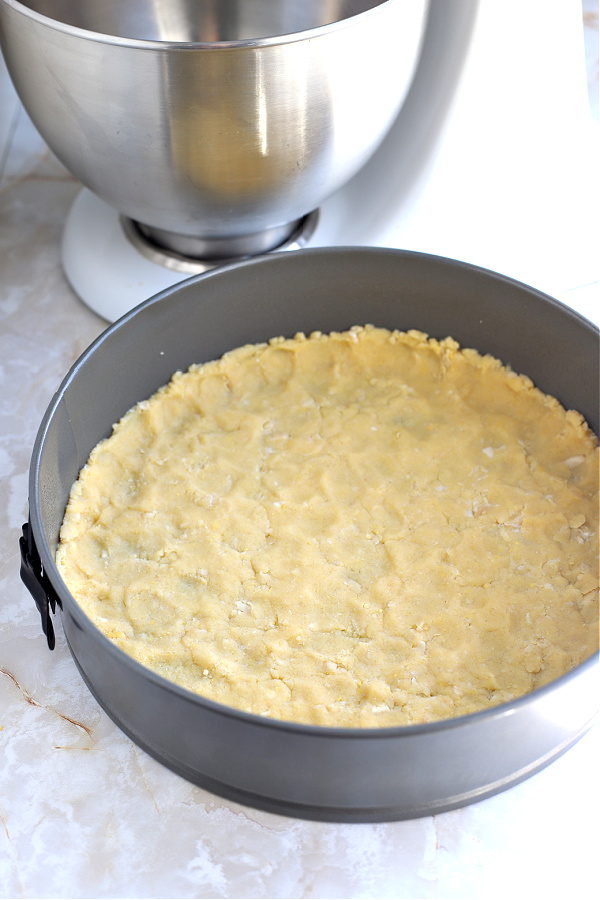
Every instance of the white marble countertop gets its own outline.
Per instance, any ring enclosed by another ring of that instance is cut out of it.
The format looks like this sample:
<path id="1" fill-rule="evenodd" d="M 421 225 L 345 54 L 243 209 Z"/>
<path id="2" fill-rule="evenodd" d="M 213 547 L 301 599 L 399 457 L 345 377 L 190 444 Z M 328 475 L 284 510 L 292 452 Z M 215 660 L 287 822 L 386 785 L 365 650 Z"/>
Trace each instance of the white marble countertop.
<path id="1" fill-rule="evenodd" d="M 488 898 L 514 896 L 588 898 L 597 887 L 600 732 L 597 726 L 561 758 L 529 780 L 493 798 L 456 811 L 407 822 L 355 825 L 326 824 L 283 818 L 226 802 L 184 781 L 161 766 L 123 735 L 95 702 L 76 671 L 58 623 L 56 651 L 49 653 L 34 604 L 19 578 L 18 537 L 27 516 L 27 481 L 30 455 L 37 429 L 50 398 L 74 360 L 106 325 L 74 296 L 60 269 L 59 247 L 65 216 L 80 186 L 48 152 L 21 108 L 0 59 L 0 524 L 2 547 L 0 566 L 0 897 L 56 897 L 319 897 Z M 586 4 L 591 54 L 597 62 L 597 12 L 594 26 L 592 4 Z M 581 296 L 598 298 L 598 285 L 572 286 Z"/>

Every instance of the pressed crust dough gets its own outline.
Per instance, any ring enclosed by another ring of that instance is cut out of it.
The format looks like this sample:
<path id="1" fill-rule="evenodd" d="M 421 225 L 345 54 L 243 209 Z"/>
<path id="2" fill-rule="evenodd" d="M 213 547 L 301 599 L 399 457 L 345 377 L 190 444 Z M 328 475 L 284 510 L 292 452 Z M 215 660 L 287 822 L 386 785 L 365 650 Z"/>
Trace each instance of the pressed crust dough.
<path id="1" fill-rule="evenodd" d="M 57 554 L 58 567 L 76 599 L 99 628 L 135 659 L 167 678 L 206 697 L 257 714 L 314 724 L 371 727 L 425 722 L 475 711 L 520 696 L 564 673 L 590 655 L 598 646 L 598 444 L 583 419 L 493 359 L 415 331 L 400 333 L 367 326 L 340 333 L 303 335 L 240 348 L 217 360 L 175 375 L 170 384 L 126 414 L 108 439 L 96 447 L 72 490 Z"/>

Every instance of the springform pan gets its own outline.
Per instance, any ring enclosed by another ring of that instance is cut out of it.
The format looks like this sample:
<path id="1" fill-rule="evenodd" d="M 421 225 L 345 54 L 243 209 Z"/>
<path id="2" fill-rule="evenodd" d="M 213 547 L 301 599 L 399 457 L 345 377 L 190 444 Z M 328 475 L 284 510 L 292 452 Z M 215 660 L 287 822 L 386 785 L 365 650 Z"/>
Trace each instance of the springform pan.
<path id="1" fill-rule="evenodd" d="M 35 441 L 29 479 L 30 520 L 21 539 L 22 577 L 35 598 L 50 647 L 54 641 L 51 612 L 59 605 L 66 640 L 83 678 L 101 706 L 133 741 L 177 774 L 225 798 L 276 813 L 312 819 L 344 822 L 397 820 L 438 813 L 488 797 L 532 775 L 568 749 L 590 728 L 598 714 L 598 654 L 552 683 L 520 699 L 474 714 L 431 724 L 378 729 L 350 729 L 288 723 L 247 714 L 197 696 L 147 670 L 111 643 L 81 611 L 55 568 L 54 556 L 69 491 L 91 450 L 130 407 L 166 383 L 174 372 L 214 358 L 239 345 L 302 332 L 342 330 L 367 323 L 394 329 L 418 329 L 440 339 L 450 335 L 464 345 L 495 356 L 584 416 L 598 434 L 599 396 L 599 333 L 593 324 L 550 297 L 503 276 L 456 261 L 404 251 L 360 248 L 305 249 L 243 261 L 193 278 L 150 299 L 105 330 L 72 367 L 49 406 Z"/>

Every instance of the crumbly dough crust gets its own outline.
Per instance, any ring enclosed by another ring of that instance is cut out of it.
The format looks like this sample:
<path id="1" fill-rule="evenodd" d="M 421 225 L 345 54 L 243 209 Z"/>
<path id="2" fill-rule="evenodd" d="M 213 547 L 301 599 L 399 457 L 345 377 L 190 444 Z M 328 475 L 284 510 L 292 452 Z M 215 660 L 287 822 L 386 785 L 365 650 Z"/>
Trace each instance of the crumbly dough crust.
<path id="1" fill-rule="evenodd" d="M 72 490 L 60 537 L 56 561 L 66 584 L 93 622 L 126 652 L 161 675 L 208 698 L 260 715 L 320 725 L 375 727 L 427 722 L 467 713 L 513 699 L 561 675 L 589 656 L 598 646 L 598 442 L 582 418 L 491 357 L 415 331 L 397 333 L 369 326 L 342 333 L 304 335 L 241 347 L 212 362 L 176 374 L 168 385 L 130 411 L 91 455 Z"/>

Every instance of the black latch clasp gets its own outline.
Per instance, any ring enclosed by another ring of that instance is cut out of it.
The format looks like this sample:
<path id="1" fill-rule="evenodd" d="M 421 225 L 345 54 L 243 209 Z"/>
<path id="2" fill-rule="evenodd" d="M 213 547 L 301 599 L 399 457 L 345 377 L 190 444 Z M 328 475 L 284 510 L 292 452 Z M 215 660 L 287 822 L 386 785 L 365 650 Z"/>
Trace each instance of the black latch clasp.
<path id="1" fill-rule="evenodd" d="M 55 646 L 55 634 L 52 621 L 50 617 L 50 609 L 55 613 L 57 604 L 62 607 L 60 599 L 44 571 L 34 539 L 30 521 L 22 527 L 22 536 L 19 541 L 21 556 L 20 577 L 31 594 L 40 613 L 43 631 L 47 639 L 49 649 L 53 650 Z"/>

